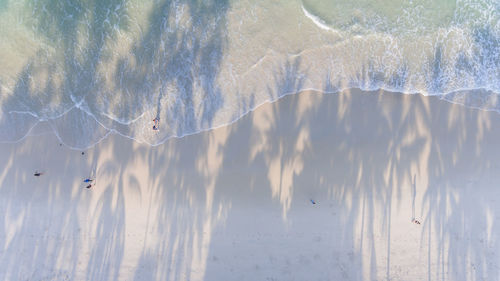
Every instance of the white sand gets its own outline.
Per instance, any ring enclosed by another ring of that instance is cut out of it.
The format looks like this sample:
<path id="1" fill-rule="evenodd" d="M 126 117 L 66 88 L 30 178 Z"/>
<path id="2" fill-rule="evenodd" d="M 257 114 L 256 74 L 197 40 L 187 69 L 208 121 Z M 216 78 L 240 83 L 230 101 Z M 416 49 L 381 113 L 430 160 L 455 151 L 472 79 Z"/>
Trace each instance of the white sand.
<path id="1" fill-rule="evenodd" d="M 500 114 L 478 111 L 417 95 L 366 93 L 357 92 L 331 95 L 305 93 L 287 97 L 274 104 L 267 104 L 230 126 L 168 142 L 164 145 L 153 148 L 118 137 L 112 137 L 82 155 L 59 145 L 55 137 L 49 135 L 29 138 L 21 144 L 0 144 L 0 211 L 3 221 L 0 225 L 0 280 L 366 280 L 498 280 L 500 275 L 498 250 L 500 199 Z M 91 190 L 85 189 L 82 181 L 95 167 L 97 171 L 97 185 Z M 32 175 L 37 169 L 46 173 L 40 179 Z M 411 222 L 413 215 L 420 221 L 420 226 Z"/>

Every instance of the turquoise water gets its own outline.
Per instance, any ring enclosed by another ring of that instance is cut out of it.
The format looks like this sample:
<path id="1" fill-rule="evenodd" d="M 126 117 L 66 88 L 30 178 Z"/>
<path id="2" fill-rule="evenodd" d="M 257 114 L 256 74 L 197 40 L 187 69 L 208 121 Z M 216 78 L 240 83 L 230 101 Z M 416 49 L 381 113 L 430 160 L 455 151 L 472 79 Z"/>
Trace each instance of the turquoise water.
<path id="1" fill-rule="evenodd" d="M 452 24 L 457 4 L 455 0 L 424 0 L 418 1 L 396 0 L 386 0 L 378 1 L 368 0 L 346 1 L 303 0 L 303 5 L 310 13 L 315 15 L 330 26 L 345 31 L 351 31 L 358 28 L 358 32 L 366 34 L 371 31 L 376 32 L 383 32 L 405 34 L 419 32 L 432 32 L 439 28 L 444 28 L 448 27 Z"/>
<path id="2" fill-rule="evenodd" d="M 281 96 L 309 89 L 332 93 L 348 88 L 360 88 L 366 90 L 384 89 L 405 93 L 437 95 L 446 100 L 485 110 L 500 111 L 498 96 L 500 92 L 500 2 L 491 0 L 466 1 L 436 0 L 327 1 L 323 0 L 253 1 L 164 1 L 114 0 L 94 1 L 32 0 L 18 1 L 0 0 L 0 141 L 18 141 L 27 136 L 53 132 L 68 146 L 80 149 L 92 146 L 113 132 L 152 145 L 160 144 L 169 138 L 190 134 L 231 123 L 264 102 L 277 100 Z M 153 118 L 160 118 L 160 131 L 152 131 Z"/>

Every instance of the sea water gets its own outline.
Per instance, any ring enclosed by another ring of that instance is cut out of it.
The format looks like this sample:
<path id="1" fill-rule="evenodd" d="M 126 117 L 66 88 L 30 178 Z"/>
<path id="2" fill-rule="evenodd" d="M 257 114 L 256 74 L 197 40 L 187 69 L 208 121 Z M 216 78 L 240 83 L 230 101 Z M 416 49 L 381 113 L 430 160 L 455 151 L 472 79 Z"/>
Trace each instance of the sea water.
<path id="1" fill-rule="evenodd" d="M 309 89 L 331 94 L 349 88 L 368 90 L 385 89 L 403 94 L 416 93 L 435 95 L 449 101 L 485 110 L 500 111 L 500 0 L 218 0 L 99 0 L 89 1 L 67 0 L 0 0 L 0 142 L 14 142 L 36 134 L 55 133 L 62 142 L 73 148 L 84 149 L 104 139 L 110 134 L 119 134 L 147 144 L 157 145 L 172 137 L 178 137 L 225 125 L 235 121 L 264 102 Z M 152 130 L 154 118 L 160 119 L 160 130 Z"/>

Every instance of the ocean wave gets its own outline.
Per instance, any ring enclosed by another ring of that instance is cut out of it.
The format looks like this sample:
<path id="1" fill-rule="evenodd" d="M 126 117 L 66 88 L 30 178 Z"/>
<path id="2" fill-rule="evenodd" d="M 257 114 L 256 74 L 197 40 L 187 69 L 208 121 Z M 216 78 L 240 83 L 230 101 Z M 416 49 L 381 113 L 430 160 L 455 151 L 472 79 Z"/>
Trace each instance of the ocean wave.
<path id="1" fill-rule="evenodd" d="M 0 73 L 0 142 L 17 142 L 31 135 L 54 133 L 63 144 L 75 149 L 87 149 L 114 133 L 153 146 L 162 144 L 168 139 L 181 137 L 231 124 L 263 103 L 276 101 L 284 96 L 310 90 L 326 93 L 334 93 L 353 88 L 371 91 L 382 89 L 405 94 L 437 95 L 444 100 L 479 109 L 500 112 L 500 27 L 495 2 L 485 1 L 473 6 L 469 1 L 457 1 L 448 7 L 441 20 L 418 26 L 418 21 L 434 15 L 424 12 L 425 1 L 413 1 L 413 6 L 394 11 L 360 5 L 356 10 L 330 11 L 322 6 L 326 1 L 291 1 L 289 6 L 276 6 L 265 1 L 251 5 L 245 2 L 207 1 L 203 3 L 179 1 L 153 1 L 140 4 L 123 1 L 95 3 L 60 1 L 55 4 L 49 1 L 38 0 L 25 5 L 11 4 L 7 13 L 16 14 L 21 23 L 8 22 L 9 16 L 2 19 L 10 27 L 3 30 L 10 47 L 0 52 L 0 58 L 11 63 Z M 33 39 L 33 48 L 16 48 L 15 41 Z M 289 11 L 288 17 L 276 18 L 277 10 Z M 160 119 L 160 130 L 152 130 L 153 119 Z M 33 18 L 21 18 L 27 10 L 31 12 Z"/>
<path id="2" fill-rule="evenodd" d="M 302 11 L 303 11 L 305 16 L 311 20 L 315 25 L 321 29 L 329 31 L 336 31 L 331 27 L 326 24 L 322 19 L 312 14 L 302 5 L 301 4 Z"/>

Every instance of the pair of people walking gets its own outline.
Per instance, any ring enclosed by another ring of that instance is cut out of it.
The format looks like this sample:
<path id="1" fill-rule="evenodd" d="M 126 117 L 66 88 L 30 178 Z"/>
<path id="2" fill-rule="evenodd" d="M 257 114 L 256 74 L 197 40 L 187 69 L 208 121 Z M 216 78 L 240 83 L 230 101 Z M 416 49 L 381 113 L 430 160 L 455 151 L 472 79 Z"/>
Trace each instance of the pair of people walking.
<path id="1" fill-rule="evenodd" d="M 87 183 L 89 184 L 85 187 L 88 189 L 89 189 L 91 188 L 93 184 L 92 185 L 93 179 L 88 178 L 86 179 L 82 182 Z"/>

